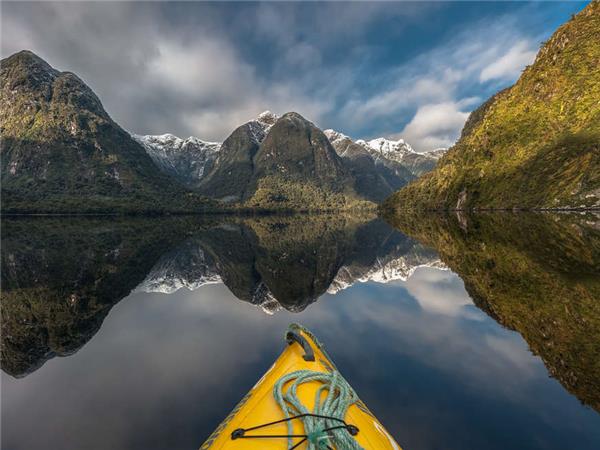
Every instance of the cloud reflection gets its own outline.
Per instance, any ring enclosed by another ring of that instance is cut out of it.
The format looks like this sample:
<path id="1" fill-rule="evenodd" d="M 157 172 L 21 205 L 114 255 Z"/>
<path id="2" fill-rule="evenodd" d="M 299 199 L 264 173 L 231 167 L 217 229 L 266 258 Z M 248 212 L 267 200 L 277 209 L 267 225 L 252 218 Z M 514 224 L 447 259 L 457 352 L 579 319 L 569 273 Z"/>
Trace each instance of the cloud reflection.
<path id="1" fill-rule="evenodd" d="M 334 360 L 368 405 L 406 448 L 429 448 L 506 447 L 516 437 L 528 447 L 557 447 L 564 442 L 600 442 L 592 430 L 600 423 L 596 414 L 584 408 L 549 377 L 541 361 L 532 355 L 518 334 L 504 329 L 480 311 L 469 309 L 470 300 L 459 279 L 453 272 L 421 268 L 409 281 L 390 284 L 364 283 L 327 296 L 299 315 L 284 311 L 272 317 L 235 298 L 224 285 L 206 285 L 193 292 L 183 289 L 169 296 L 136 292 L 113 308 L 95 339 L 72 357 L 54 359 L 32 375 L 18 380 L 3 375 L 2 396 L 3 447 L 16 450 L 43 448 L 79 449 L 196 448 L 269 366 L 284 346 L 282 334 L 289 322 L 296 319 L 312 329 L 326 345 Z M 449 298 L 450 307 L 441 308 L 439 297 Z M 503 435 L 506 426 L 512 427 L 512 435 Z M 551 425 L 553 433 L 540 432 Z M 527 428 L 521 425 L 526 415 Z"/>

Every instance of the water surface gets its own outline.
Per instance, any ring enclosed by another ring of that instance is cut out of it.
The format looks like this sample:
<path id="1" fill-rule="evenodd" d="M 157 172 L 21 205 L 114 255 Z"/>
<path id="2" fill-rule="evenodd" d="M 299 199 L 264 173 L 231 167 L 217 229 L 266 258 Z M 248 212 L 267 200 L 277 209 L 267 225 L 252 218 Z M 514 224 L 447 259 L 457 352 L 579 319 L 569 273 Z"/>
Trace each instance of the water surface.
<path id="1" fill-rule="evenodd" d="M 503 214 L 472 217 L 396 217 L 393 228 L 382 221 L 347 217 L 180 218 L 160 219 L 5 219 L 2 224 L 2 449 L 196 449 L 277 357 L 284 345 L 282 336 L 289 322 L 300 322 L 315 332 L 362 399 L 406 449 L 520 448 L 525 449 L 600 448 L 600 268 L 600 232 L 596 217 Z"/>

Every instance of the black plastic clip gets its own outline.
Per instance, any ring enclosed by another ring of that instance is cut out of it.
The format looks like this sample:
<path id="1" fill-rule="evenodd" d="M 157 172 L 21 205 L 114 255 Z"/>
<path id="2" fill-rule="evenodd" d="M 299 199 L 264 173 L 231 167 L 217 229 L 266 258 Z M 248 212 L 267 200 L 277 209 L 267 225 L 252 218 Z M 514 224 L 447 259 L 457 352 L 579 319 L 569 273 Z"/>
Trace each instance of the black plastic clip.
<path id="1" fill-rule="evenodd" d="M 347 424 L 349 425 L 346 425 L 346 429 L 352 436 L 356 436 L 357 435 L 359 431 L 358 427 L 355 426 L 351 424 Z"/>
<path id="2" fill-rule="evenodd" d="M 231 439 L 234 440 L 238 438 L 243 437 L 245 433 L 245 430 L 241 428 L 238 428 L 231 433 Z"/>

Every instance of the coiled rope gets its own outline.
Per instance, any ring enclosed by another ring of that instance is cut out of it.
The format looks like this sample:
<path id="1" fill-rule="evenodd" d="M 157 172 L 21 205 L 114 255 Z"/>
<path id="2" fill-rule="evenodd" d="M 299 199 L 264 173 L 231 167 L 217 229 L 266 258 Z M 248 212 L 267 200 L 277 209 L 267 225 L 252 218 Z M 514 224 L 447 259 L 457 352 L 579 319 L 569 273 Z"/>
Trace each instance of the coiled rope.
<path id="1" fill-rule="evenodd" d="M 358 450 L 364 450 L 353 437 L 360 431 L 356 426 L 346 423 L 344 419 L 350 406 L 358 402 L 358 397 L 352 388 L 336 369 L 332 368 L 329 372 L 314 371 L 306 369 L 293 372 L 282 376 L 275 384 L 273 390 L 274 398 L 284 414 L 284 419 L 247 428 L 238 428 L 232 432 L 231 439 L 250 438 L 287 438 L 289 446 L 288 450 L 296 449 L 306 442 L 308 450 Z M 300 325 L 291 323 L 286 336 L 289 345 L 296 341 L 305 351 L 304 360 L 309 361 L 315 361 L 313 350 L 300 333 L 307 333 L 315 342 L 318 348 L 325 353 L 322 346 L 313 335 Z M 316 382 L 322 384 L 315 392 L 314 408 L 311 412 L 298 398 L 298 391 L 302 384 Z M 246 434 L 247 432 L 265 428 L 286 422 L 288 435 L 258 434 Z M 301 420 L 304 428 L 304 434 L 293 434 L 293 420 Z M 302 438 L 294 444 L 294 438 Z"/>
<path id="2" fill-rule="evenodd" d="M 356 427 L 348 426 L 344 421 L 348 408 L 359 400 L 357 395 L 343 377 L 335 370 L 329 373 L 307 370 L 299 370 L 283 376 L 275 384 L 273 392 L 274 397 L 287 419 L 296 416 L 301 416 L 308 443 L 307 450 L 320 450 L 334 447 L 339 450 L 364 450 L 356 441 L 351 433 L 355 430 L 354 434 L 359 431 Z M 312 412 L 298 399 L 298 390 L 301 384 L 317 381 L 323 384 L 316 390 L 314 407 Z M 292 435 L 293 423 L 287 421 L 288 435 Z M 288 444 L 293 448 L 293 438 L 288 436 Z M 323 400 L 323 393 L 327 393 Z"/>

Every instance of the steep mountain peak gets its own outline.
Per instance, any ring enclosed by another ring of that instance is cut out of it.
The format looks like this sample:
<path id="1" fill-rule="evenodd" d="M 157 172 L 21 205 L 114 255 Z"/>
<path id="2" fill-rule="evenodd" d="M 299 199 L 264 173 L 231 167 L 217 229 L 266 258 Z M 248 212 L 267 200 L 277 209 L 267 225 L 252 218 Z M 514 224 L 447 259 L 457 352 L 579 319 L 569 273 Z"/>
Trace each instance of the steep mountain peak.
<path id="1" fill-rule="evenodd" d="M 265 138 L 266 130 L 271 127 L 257 121 L 253 120 L 238 127 L 227 137 L 221 146 L 211 170 L 207 170 L 199 186 L 200 191 L 207 195 L 225 202 L 240 201 L 246 190 L 254 169 L 253 159 L 261 142 Z"/>
<path id="2" fill-rule="evenodd" d="M 61 73 L 52 67 L 43 59 L 34 53 L 28 50 L 22 50 L 2 60 L 2 70 L 13 70 L 20 67 L 28 69 L 28 76 L 33 76 L 37 73 L 47 75 L 53 79 Z"/>
<path id="3" fill-rule="evenodd" d="M 258 115 L 256 121 L 267 126 L 271 126 L 277 121 L 279 117 L 275 114 L 268 110 L 267 110 Z"/>
<path id="4" fill-rule="evenodd" d="M 340 156 L 343 156 L 343 149 L 346 150 L 347 146 L 353 143 L 352 139 L 348 136 L 342 133 L 332 129 L 324 130 L 324 134 L 329 140 Z"/>
<path id="5" fill-rule="evenodd" d="M 0 61 L 0 128 L 3 144 L 0 153 L 1 163 L 3 206 L 5 211 L 69 211 L 109 211 L 113 208 L 134 210 L 157 207 L 157 199 L 168 198 L 172 206 L 172 198 L 179 199 L 181 188 L 172 185 L 171 180 L 159 172 L 141 146 L 109 117 L 97 96 L 83 81 L 71 72 L 62 72 L 53 68 L 41 58 L 29 51 L 22 51 Z M 133 202 L 132 194 L 138 195 Z"/>
<path id="6" fill-rule="evenodd" d="M 261 150 L 257 155 L 255 162 L 259 168 L 280 173 L 287 171 L 291 174 L 299 171 L 311 176 L 323 177 L 329 180 L 331 174 L 321 173 L 321 164 L 327 165 L 331 164 L 341 176 L 343 169 L 335 151 L 326 136 L 311 122 L 296 112 L 288 112 L 282 116 L 273 124 L 261 145 Z M 270 161 L 275 158 L 275 165 Z"/>
<path id="7" fill-rule="evenodd" d="M 288 122 L 289 125 L 293 124 L 298 127 L 304 127 L 317 128 L 312 122 L 305 118 L 299 113 L 292 111 L 284 114 L 279 118 L 277 120 L 273 125 L 277 124 L 281 127 L 283 123 Z"/>
<path id="8" fill-rule="evenodd" d="M 61 72 L 52 67 L 44 60 L 29 50 L 23 50 L 0 61 L 0 77 L 2 89 L 1 107 L 8 110 L 11 105 L 19 109 L 18 115 L 25 114 L 19 108 L 22 107 L 27 110 L 33 106 L 38 109 L 43 104 L 51 103 L 64 105 L 78 115 L 90 113 L 105 121 L 111 121 L 99 99 L 94 93 L 81 79 L 71 72 Z M 15 129 L 11 128 L 12 122 L 8 120 L 3 128 L 3 135 L 8 136 L 13 133 L 18 134 L 22 129 L 20 124 L 15 124 Z M 19 101 L 26 95 L 33 104 L 29 105 L 21 105 Z M 71 111 L 62 111 L 63 115 Z"/>
<path id="9" fill-rule="evenodd" d="M 279 118 L 270 129 L 253 158 L 252 177 L 245 194 L 250 206 L 272 207 L 305 206 L 317 199 L 323 202 L 312 206 L 316 209 L 320 208 L 345 207 L 359 199 L 352 187 L 351 175 L 323 132 L 311 122 L 295 112 L 288 112 Z"/>

